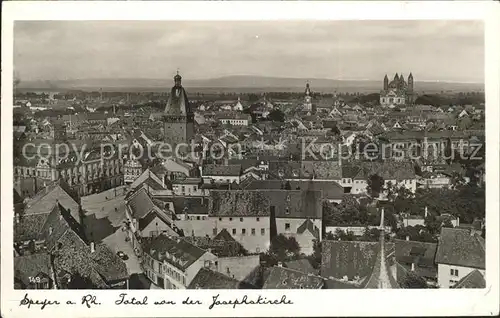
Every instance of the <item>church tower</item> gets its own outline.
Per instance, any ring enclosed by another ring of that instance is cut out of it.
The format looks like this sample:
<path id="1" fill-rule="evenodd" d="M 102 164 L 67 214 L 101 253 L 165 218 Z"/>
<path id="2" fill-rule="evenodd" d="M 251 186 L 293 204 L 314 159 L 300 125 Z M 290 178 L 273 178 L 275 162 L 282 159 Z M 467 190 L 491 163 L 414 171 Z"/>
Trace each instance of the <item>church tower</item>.
<path id="1" fill-rule="evenodd" d="M 384 210 L 382 207 L 381 214 L 380 228 L 379 245 L 379 252 L 376 257 L 375 264 L 373 268 L 372 272 L 364 288 L 369 289 L 395 289 L 400 287 L 397 281 L 391 272 L 389 266 L 387 262 L 387 255 L 385 249 L 385 237 L 384 214 Z"/>
<path id="2" fill-rule="evenodd" d="M 411 71 L 408 77 L 408 91 L 407 89 L 408 100 L 410 104 L 413 104 L 414 100 L 414 80 Z"/>
<path id="3" fill-rule="evenodd" d="M 163 117 L 164 125 L 164 141 L 172 146 L 172 148 L 181 143 L 190 143 L 194 136 L 194 115 L 188 101 L 187 95 L 181 83 L 182 79 L 178 72 L 174 77 L 174 85 L 171 90 L 165 109 Z"/>
<path id="4" fill-rule="evenodd" d="M 387 91 L 389 87 L 389 82 L 387 74 L 386 74 L 384 78 L 383 89 L 385 91 Z"/>
<path id="5" fill-rule="evenodd" d="M 313 111 L 312 102 L 312 96 L 310 89 L 310 85 L 308 81 L 306 84 L 306 85 L 304 101 L 304 110 L 307 111 Z"/>

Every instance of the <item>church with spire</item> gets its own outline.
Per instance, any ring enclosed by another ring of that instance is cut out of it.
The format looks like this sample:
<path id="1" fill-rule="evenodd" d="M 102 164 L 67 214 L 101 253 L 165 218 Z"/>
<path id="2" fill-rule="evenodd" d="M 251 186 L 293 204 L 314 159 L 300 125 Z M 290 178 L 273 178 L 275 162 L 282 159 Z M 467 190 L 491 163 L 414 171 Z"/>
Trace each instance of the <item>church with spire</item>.
<path id="1" fill-rule="evenodd" d="M 189 144 L 194 137 L 194 114 L 188 100 L 187 94 L 182 85 L 182 78 L 178 71 L 174 78 L 174 85 L 171 90 L 163 115 L 164 129 L 163 133 L 164 137 L 164 142 L 170 144 L 173 148 L 177 145 L 182 143 Z"/>
<path id="2" fill-rule="evenodd" d="M 364 286 L 365 289 L 395 289 L 399 288 L 399 283 L 398 285 L 397 279 L 390 270 L 390 266 L 387 259 L 388 257 L 386 249 L 385 235 L 384 216 L 384 207 L 381 211 L 381 216 L 379 240 L 379 248 L 370 276 L 368 277 Z"/>
<path id="3" fill-rule="evenodd" d="M 380 104 L 385 107 L 393 107 L 405 105 L 409 105 L 413 104 L 415 100 L 414 89 L 414 80 L 411 71 L 408 77 L 408 81 L 405 81 L 403 74 L 399 75 L 396 73 L 392 81 L 388 82 L 390 81 L 386 73 L 383 83 L 383 89 L 380 94 Z"/>
<path id="4" fill-rule="evenodd" d="M 309 82 L 306 82 L 305 94 L 304 97 L 303 110 L 306 112 L 314 113 L 315 111 L 312 101 L 312 93 L 311 91 Z"/>

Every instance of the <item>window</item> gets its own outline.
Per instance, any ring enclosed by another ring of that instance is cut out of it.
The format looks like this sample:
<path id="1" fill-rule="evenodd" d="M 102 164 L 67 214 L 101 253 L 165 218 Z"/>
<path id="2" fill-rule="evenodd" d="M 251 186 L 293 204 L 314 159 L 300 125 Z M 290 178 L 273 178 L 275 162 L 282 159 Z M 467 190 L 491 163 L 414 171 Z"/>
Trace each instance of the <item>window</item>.
<path id="1" fill-rule="evenodd" d="M 256 219 L 257 222 L 261 220 L 260 219 L 258 216 Z"/>
<path id="2" fill-rule="evenodd" d="M 200 216 L 195 217 L 198 219 L 196 220 L 200 220 Z"/>
<path id="3" fill-rule="evenodd" d="M 182 276 L 182 282 L 184 286 L 186 283 L 186 277 L 184 276 Z"/>
<path id="4" fill-rule="evenodd" d="M 229 221 L 232 221 L 232 217 L 231 218 L 230 216 Z"/>
<path id="5" fill-rule="evenodd" d="M 459 273 L 458 274 L 458 269 L 450 269 L 450 275 L 453 276 L 454 276 L 458 277 Z"/>
<path id="6" fill-rule="evenodd" d="M 290 230 L 290 223 L 285 223 L 285 231 Z"/>
<path id="7" fill-rule="evenodd" d="M 242 229 L 242 235 L 245 235 L 246 233 L 246 229 Z"/>
<path id="8" fill-rule="evenodd" d="M 289 208 L 287 207 L 285 211 L 285 214 L 290 214 Z"/>
<path id="9" fill-rule="evenodd" d="M 232 234 L 235 235 L 236 235 L 236 229 L 232 229 Z"/>
<path id="10" fill-rule="evenodd" d="M 243 218 L 240 218 L 240 222 L 243 222 Z"/>
<path id="11" fill-rule="evenodd" d="M 265 235 L 265 229 L 263 228 L 261 228 L 261 235 Z"/>
<path id="12" fill-rule="evenodd" d="M 218 261 L 214 261 L 214 264 L 217 268 L 218 264 Z"/>
<path id="13" fill-rule="evenodd" d="M 255 231 L 256 232 L 254 227 L 253 229 L 252 227 L 251 231 L 251 235 L 255 235 Z"/>
<path id="14" fill-rule="evenodd" d="M 222 219 L 223 218 L 219 217 L 219 221 L 222 221 Z"/>

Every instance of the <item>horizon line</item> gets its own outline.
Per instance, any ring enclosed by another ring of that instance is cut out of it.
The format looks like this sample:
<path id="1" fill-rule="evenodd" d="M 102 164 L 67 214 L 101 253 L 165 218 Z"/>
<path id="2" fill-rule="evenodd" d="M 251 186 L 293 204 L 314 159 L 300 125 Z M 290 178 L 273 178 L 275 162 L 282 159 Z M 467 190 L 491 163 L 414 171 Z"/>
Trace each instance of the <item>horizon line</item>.
<path id="1" fill-rule="evenodd" d="M 316 77 L 299 77 L 277 76 L 242 74 L 235 74 L 231 75 L 225 75 L 203 78 L 187 78 L 183 77 L 184 80 L 189 81 L 205 81 L 214 80 L 232 77 L 254 77 L 278 79 L 291 80 L 302 80 L 305 82 L 312 80 L 346 81 L 383 81 L 383 77 L 380 79 L 356 78 L 338 78 Z M 20 85 L 24 82 L 33 82 L 40 81 L 44 82 L 57 81 L 71 81 L 94 80 L 150 80 L 165 81 L 171 79 L 164 77 L 160 78 L 154 77 L 88 77 L 84 78 L 43 79 L 35 79 L 21 80 Z M 415 78 L 414 82 L 437 82 L 455 84 L 485 84 L 485 81 L 463 80 L 433 79 L 421 79 Z"/>

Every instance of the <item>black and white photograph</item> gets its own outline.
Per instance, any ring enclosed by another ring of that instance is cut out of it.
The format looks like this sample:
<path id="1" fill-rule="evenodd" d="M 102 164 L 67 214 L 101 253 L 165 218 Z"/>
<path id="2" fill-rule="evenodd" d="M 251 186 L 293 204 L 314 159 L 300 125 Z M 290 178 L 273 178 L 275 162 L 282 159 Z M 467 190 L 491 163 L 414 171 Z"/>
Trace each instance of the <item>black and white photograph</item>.
<path id="1" fill-rule="evenodd" d="M 168 290 L 205 290 L 486 289 L 490 273 L 499 269 L 486 266 L 486 232 L 499 230 L 487 217 L 487 146 L 498 147 L 498 136 L 487 139 L 486 124 L 491 105 L 487 106 L 485 24 L 484 20 L 270 20 L 234 21 L 201 20 L 18 20 L 13 23 L 12 105 L 12 118 L 1 117 L 12 124 L 12 134 L 1 139 L 12 139 L 12 171 L 1 171 L 14 177 L 11 189 L 2 182 L 3 197 L 13 192 L 12 207 L 2 207 L 2 222 L 12 222 L 13 277 L 1 276 L 15 290 L 25 290 L 25 305 L 38 306 L 27 298 L 40 290 L 124 290 L 114 298 L 114 304 L 134 304 L 133 290 L 152 290 L 169 295 Z M 262 291 L 256 303 L 271 304 L 270 296 Z"/>

